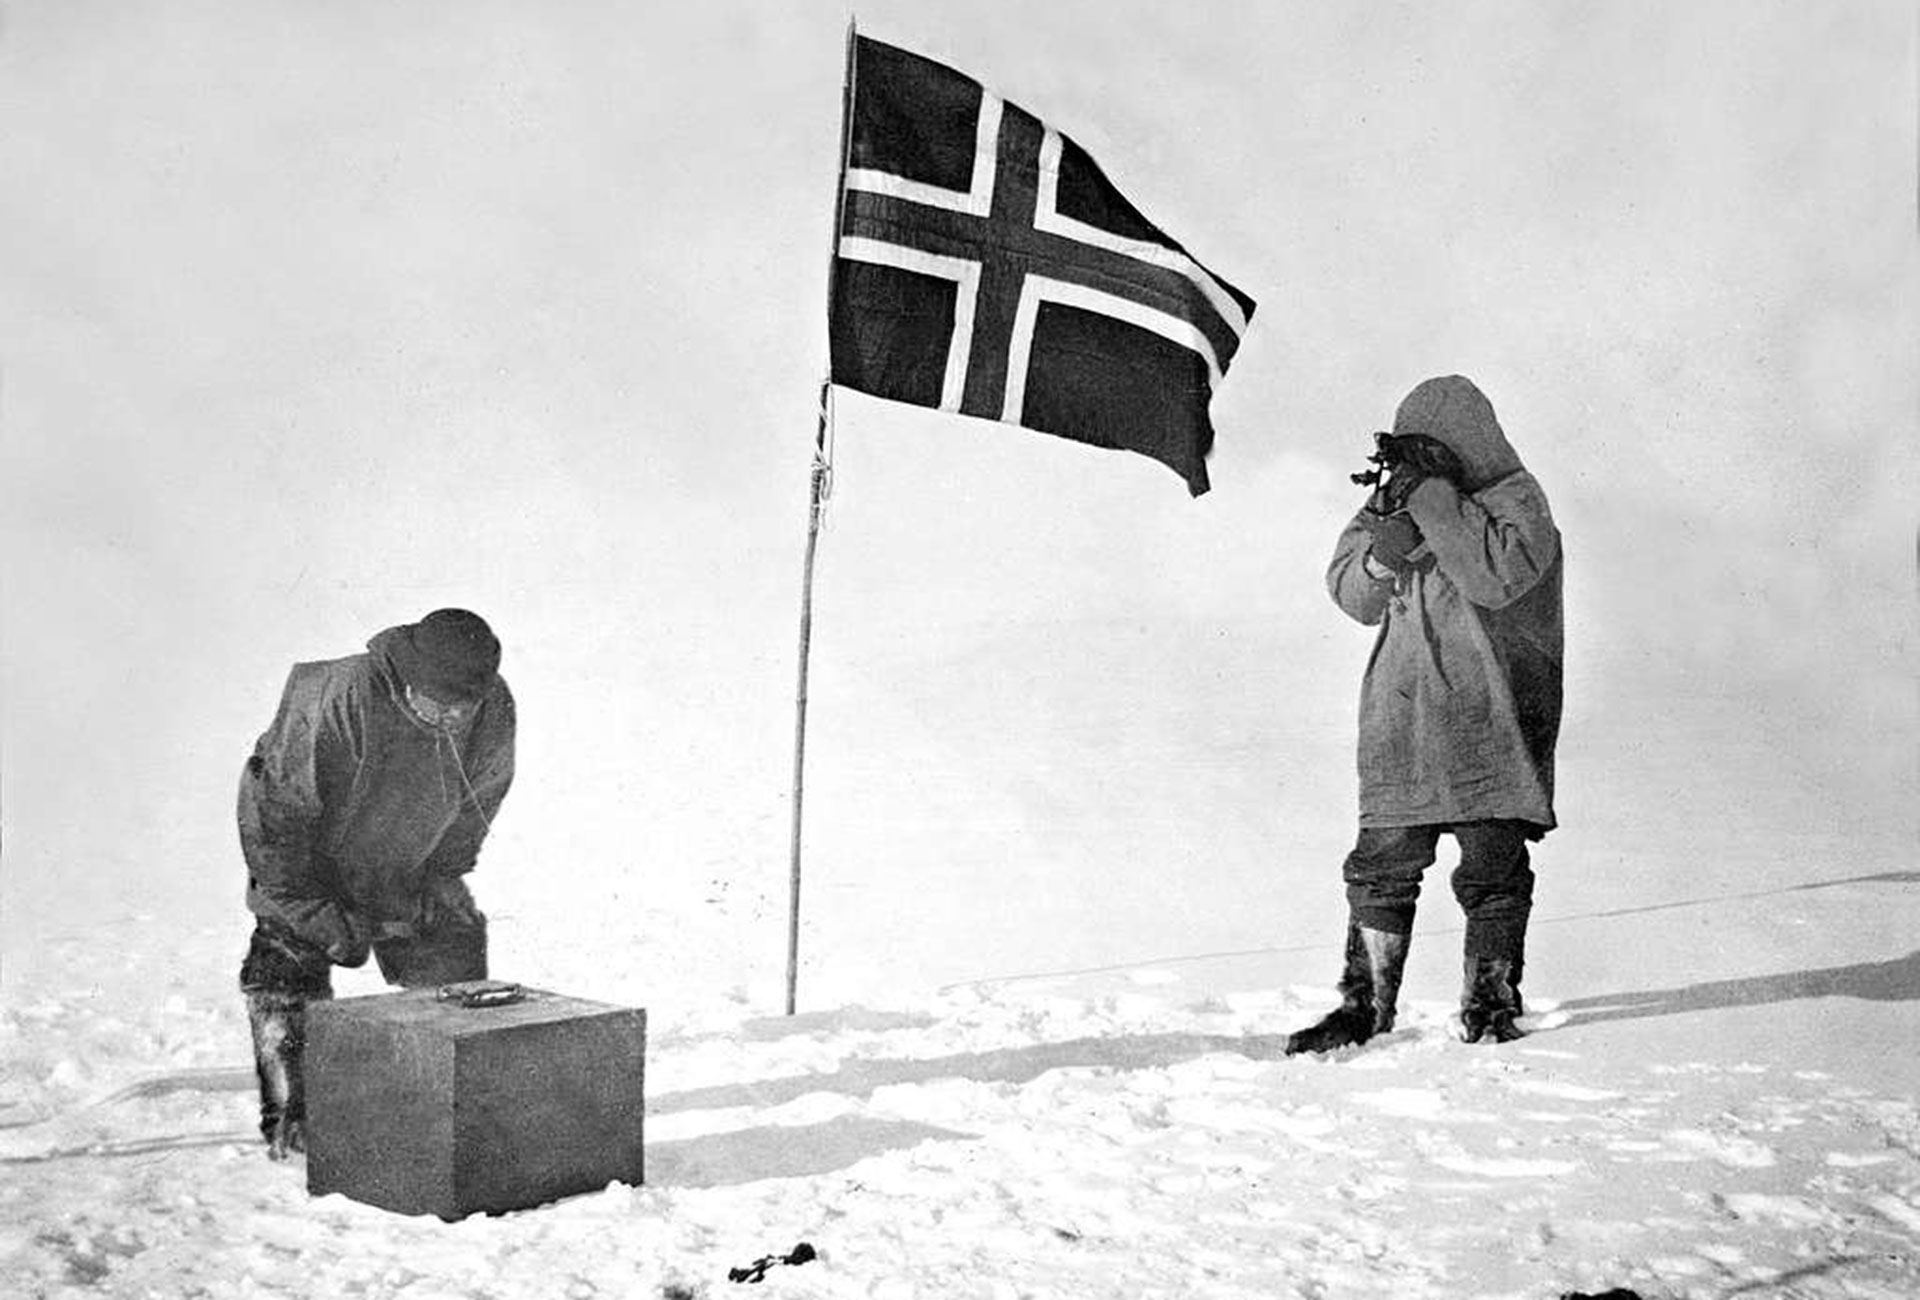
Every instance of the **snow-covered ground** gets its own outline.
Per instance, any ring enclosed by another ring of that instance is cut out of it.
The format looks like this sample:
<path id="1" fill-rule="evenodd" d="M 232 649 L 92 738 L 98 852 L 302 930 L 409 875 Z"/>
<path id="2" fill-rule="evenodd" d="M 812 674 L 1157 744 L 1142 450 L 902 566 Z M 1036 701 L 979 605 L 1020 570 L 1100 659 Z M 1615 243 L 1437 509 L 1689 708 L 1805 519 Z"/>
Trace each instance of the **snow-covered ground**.
<path id="1" fill-rule="evenodd" d="M 180 928 L 163 915 L 128 915 L 49 937 L 0 1010 L 0 1273 L 9 1295 L 40 1297 L 654 1297 L 729 1295 L 728 1270 L 809 1242 L 817 1261 L 768 1270 L 767 1294 L 801 1296 L 1551 1297 L 1621 1285 L 1649 1297 L 1909 1297 L 1920 1292 L 1920 1122 L 1913 1048 L 1920 1042 L 1920 872 L 1890 870 L 1725 900 L 1543 917 L 1535 929 L 1532 1036 L 1504 1048 L 1458 1044 L 1445 1027 L 1458 932 L 1441 907 L 1418 936 L 1402 1027 L 1388 1039 L 1326 1059 L 1281 1059 L 1276 1038 L 1330 1003 L 1331 943 L 956 985 L 786 1016 L 688 978 L 688 951 L 728 942 L 726 910 L 654 908 L 588 929 L 569 953 L 522 963 L 567 990 L 642 1000 L 651 1010 L 647 1181 L 522 1212 L 447 1224 L 306 1194 L 301 1163 L 269 1163 L 254 1135 L 245 1024 L 230 982 L 244 923 Z M 635 922 L 693 947 L 620 945 L 619 926 Z M 380 991 L 359 971 L 339 982 L 348 997 Z M 508 951 L 526 916 L 495 915 Z"/>

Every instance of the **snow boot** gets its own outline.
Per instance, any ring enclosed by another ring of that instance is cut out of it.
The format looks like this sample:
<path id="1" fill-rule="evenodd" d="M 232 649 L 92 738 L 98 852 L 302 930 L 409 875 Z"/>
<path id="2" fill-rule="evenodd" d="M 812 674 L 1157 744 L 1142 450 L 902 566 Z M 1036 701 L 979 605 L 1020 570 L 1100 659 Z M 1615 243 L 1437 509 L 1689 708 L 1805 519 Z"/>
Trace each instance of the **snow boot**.
<path id="1" fill-rule="evenodd" d="M 1347 933 L 1345 963 L 1339 985 L 1343 1003 L 1316 1024 L 1287 1036 L 1284 1054 L 1318 1053 L 1367 1042 L 1373 1036 L 1391 1031 L 1395 1021 L 1398 994 L 1408 951 L 1409 935 L 1368 928 L 1350 921 Z"/>
<path id="2" fill-rule="evenodd" d="M 294 994 L 252 990 L 246 996 L 260 1095 L 260 1129 L 267 1142 L 269 1159 L 280 1160 L 305 1149 L 303 1056 L 304 1052 L 306 999 Z"/>
<path id="3" fill-rule="evenodd" d="M 1468 955 L 1466 959 L 1458 1034 L 1463 1042 L 1474 1043 L 1487 1039 L 1497 1043 L 1512 1042 L 1526 1035 L 1515 1022 L 1521 1011 L 1519 995 L 1514 986 L 1516 963 L 1509 958 Z"/>

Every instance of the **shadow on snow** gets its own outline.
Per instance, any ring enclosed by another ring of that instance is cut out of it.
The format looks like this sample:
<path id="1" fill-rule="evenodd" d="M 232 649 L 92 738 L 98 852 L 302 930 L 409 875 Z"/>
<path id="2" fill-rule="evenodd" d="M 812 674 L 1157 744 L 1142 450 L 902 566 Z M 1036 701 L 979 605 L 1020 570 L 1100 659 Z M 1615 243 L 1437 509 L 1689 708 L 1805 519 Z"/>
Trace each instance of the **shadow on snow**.
<path id="1" fill-rule="evenodd" d="M 885 1087 L 952 1080 L 992 1084 L 1022 1084 L 1057 1069 L 1129 1070 L 1162 1067 L 1223 1051 L 1259 1058 L 1279 1057 L 1283 1039 L 1276 1035 L 1230 1036 L 1167 1033 L 1109 1038 L 1090 1037 L 1004 1049 L 921 1059 L 852 1059 L 833 1072 L 727 1084 L 660 1095 L 647 1107 L 652 1114 L 735 1108 L 767 1109 L 819 1092 L 864 1098 Z M 827 1173 L 848 1167 L 863 1159 L 931 1140 L 969 1140 L 977 1135 L 909 1121 L 843 1116 L 815 1125 L 771 1125 L 648 1145 L 647 1183 L 658 1186 L 713 1187 L 762 1179 Z"/>
<path id="2" fill-rule="evenodd" d="M 1920 949 L 1898 959 L 1763 976 L 1721 980 L 1665 989 L 1638 991 L 1565 1000 L 1557 1008 L 1570 1014 L 1576 1025 L 1624 1019 L 1758 1006 L 1821 997 L 1850 997 L 1870 1001 L 1920 1001 Z"/>

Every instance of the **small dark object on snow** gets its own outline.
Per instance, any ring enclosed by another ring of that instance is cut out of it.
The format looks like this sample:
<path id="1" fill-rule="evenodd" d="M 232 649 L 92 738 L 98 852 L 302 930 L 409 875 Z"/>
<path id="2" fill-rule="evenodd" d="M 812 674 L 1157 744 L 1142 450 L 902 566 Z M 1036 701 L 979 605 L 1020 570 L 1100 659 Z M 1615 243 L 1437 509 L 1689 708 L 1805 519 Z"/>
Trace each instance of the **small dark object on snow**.
<path id="1" fill-rule="evenodd" d="M 1611 1288 L 1597 1293 L 1573 1292 L 1563 1293 L 1561 1300 L 1644 1300 L 1637 1292 L 1626 1288 Z"/>
<path id="2" fill-rule="evenodd" d="M 763 1281 L 768 1269 L 776 1265 L 799 1265 L 817 1259 L 816 1251 L 810 1244 L 803 1241 L 797 1244 L 791 1253 L 783 1256 L 771 1255 L 763 1257 L 747 1267 L 730 1269 L 728 1275 L 729 1281 L 739 1283 L 757 1283 Z"/>

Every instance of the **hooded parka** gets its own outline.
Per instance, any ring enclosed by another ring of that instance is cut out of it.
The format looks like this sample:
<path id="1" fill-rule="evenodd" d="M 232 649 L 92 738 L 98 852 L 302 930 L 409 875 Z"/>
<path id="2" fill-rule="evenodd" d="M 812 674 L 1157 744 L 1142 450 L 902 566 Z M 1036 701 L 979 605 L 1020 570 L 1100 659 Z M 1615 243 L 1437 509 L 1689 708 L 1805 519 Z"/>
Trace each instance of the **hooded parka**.
<path id="1" fill-rule="evenodd" d="M 425 889 L 434 877 L 457 877 L 473 870 L 483 839 L 513 779 L 515 724 L 514 697 L 497 673 L 487 684 L 468 725 L 458 733 L 427 724 L 406 705 L 395 651 L 405 651 L 406 626 L 376 634 L 364 654 L 293 666 L 275 718 L 244 766 L 238 797 L 239 834 L 249 873 L 247 905 L 260 918 L 279 921 L 342 964 L 357 965 L 384 925 L 415 923 Z"/>
<path id="2" fill-rule="evenodd" d="M 1337 605 L 1359 623 L 1380 628 L 1362 684 L 1358 750 L 1361 827 L 1398 827 L 1508 818 L 1532 824 L 1534 839 L 1553 827 L 1554 754 L 1562 708 L 1561 542 L 1544 493 L 1508 442 L 1486 397 L 1463 376 L 1424 381 L 1402 402 L 1393 432 L 1427 434 L 1451 447 L 1465 468 L 1460 484 L 1430 477 L 1414 489 L 1404 505 L 1432 554 L 1398 578 L 1376 579 L 1364 565 L 1372 536 L 1357 516 L 1339 538 L 1326 579 Z"/>

